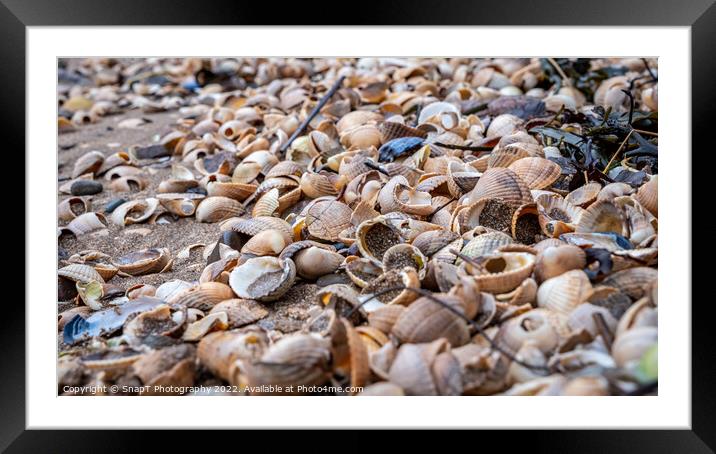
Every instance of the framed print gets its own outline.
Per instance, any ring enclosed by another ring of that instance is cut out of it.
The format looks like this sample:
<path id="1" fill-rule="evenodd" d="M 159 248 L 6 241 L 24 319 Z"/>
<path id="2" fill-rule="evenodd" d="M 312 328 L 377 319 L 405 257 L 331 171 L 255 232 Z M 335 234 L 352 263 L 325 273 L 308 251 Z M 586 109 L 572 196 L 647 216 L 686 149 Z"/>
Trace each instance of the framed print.
<path id="1" fill-rule="evenodd" d="M 709 181 L 691 174 L 692 153 L 707 130 L 712 98 L 710 42 L 716 11 L 711 3 L 630 2 L 518 5 L 440 4 L 382 5 L 376 18 L 360 7 L 350 19 L 330 19 L 331 5 L 311 4 L 313 11 L 276 15 L 268 5 L 153 3 L 3 2 L 3 114 L 9 138 L 7 173 L 18 174 L 24 160 L 25 199 L 25 306 L 7 303 L 2 334 L 6 353 L 0 390 L 7 421 L 2 427 L 2 447 L 11 452 L 76 449 L 77 444 L 129 442 L 119 433 L 61 429 L 373 428 L 570 429 L 559 433 L 532 431 L 524 444 L 584 452 L 622 450 L 710 452 L 711 376 L 704 305 L 692 303 L 692 283 L 705 268 L 691 266 L 691 182 Z M 17 203 L 8 201 L 9 239 L 19 238 Z"/>

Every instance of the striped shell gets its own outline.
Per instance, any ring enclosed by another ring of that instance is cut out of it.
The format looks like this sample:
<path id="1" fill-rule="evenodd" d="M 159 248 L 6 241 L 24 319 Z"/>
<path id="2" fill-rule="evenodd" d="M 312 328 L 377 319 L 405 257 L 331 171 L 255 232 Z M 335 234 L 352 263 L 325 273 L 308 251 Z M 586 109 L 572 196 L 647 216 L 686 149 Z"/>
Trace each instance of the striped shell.
<path id="1" fill-rule="evenodd" d="M 59 269 L 57 273 L 59 277 L 65 278 L 75 282 L 85 282 L 96 281 L 101 283 L 105 282 L 101 275 L 91 266 L 82 264 L 71 264 Z"/>
<path id="2" fill-rule="evenodd" d="M 274 217 L 259 217 L 255 218 L 230 218 L 220 224 L 221 231 L 234 231 L 245 235 L 252 236 L 256 235 L 262 231 L 272 229 L 280 231 L 284 234 L 287 243 L 291 242 L 294 235 L 291 225 L 282 219 Z"/>
<path id="3" fill-rule="evenodd" d="M 628 236 L 626 220 L 621 210 L 613 203 L 609 201 L 602 200 L 591 204 L 581 215 L 575 229 L 575 233 L 586 233 L 613 232 L 624 236 Z"/>
<path id="4" fill-rule="evenodd" d="M 217 282 L 204 282 L 191 287 L 175 295 L 168 302 L 172 304 L 176 304 L 188 308 L 194 308 L 203 311 L 209 311 L 217 304 L 223 301 L 235 298 L 234 292 L 228 285 Z"/>
<path id="5" fill-rule="evenodd" d="M 510 164 L 508 168 L 516 174 L 526 183 L 530 190 L 548 188 L 561 176 L 561 167 L 557 164 L 547 159 L 538 157 L 525 157 Z"/>
<path id="6" fill-rule="evenodd" d="M 426 297 L 421 297 L 408 306 L 398 317 L 393 326 L 391 332 L 400 342 L 419 343 L 430 342 L 444 337 L 454 348 L 465 344 L 471 339 L 467 323 L 460 317 L 446 308 Z M 440 294 L 440 299 L 455 309 L 461 311 L 463 306 L 458 298 Z"/>
<path id="7" fill-rule="evenodd" d="M 72 173 L 72 178 L 77 178 L 82 175 L 89 173 L 97 173 L 104 161 L 104 155 L 98 151 L 91 151 L 78 158 L 75 162 Z"/>
<path id="8" fill-rule="evenodd" d="M 484 198 L 495 198 L 500 199 L 505 202 L 513 202 L 519 204 L 531 202 L 532 198 L 529 188 L 525 182 L 515 173 L 511 170 L 506 168 L 493 168 L 485 171 L 471 192 L 467 194 L 462 202 L 464 204 L 468 204 Z"/>
<path id="9" fill-rule="evenodd" d="M 481 263 L 481 270 L 475 270 L 473 266 L 466 263 L 465 266 L 468 273 L 472 274 L 481 291 L 492 293 L 506 293 L 511 291 L 518 287 L 521 283 L 531 275 L 535 264 L 535 255 L 524 252 L 503 252 L 494 254 Z"/>
<path id="10" fill-rule="evenodd" d="M 165 194 L 157 194 L 156 197 L 164 208 L 171 213 L 181 217 L 185 217 L 192 216 L 195 212 L 198 205 L 205 196 L 203 194 L 183 193 L 167 193 Z"/>
<path id="11" fill-rule="evenodd" d="M 242 215 L 245 211 L 242 205 L 236 200 L 226 197 L 215 196 L 204 199 L 197 208 L 195 214 L 197 221 L 210 223 L 222 221 L 233 217 Z"/>
<path id="12" fill-rule="evenodd" d="M 592 289 L 592 285 L 587 275 L 581 270 L 571 270 L 558 276 L 548 279 L 541 284 L 538 290 L 537 297 L 537 302 L 540 307 L 550 310 L 565 317 L 579 305 L 583 303 L 590 296 Z"/>
<path id="13" fill-rule="evenodd" d="M 476 258 L 490 255 L 502 246 L 510 244 L 514 241 L 510 236 L 505 233 L 499 232 L 489 232 L 477 236 L 473 238 L 464 246 L 460 252 L 465 255 L 472 258 Z M 459 258 L 457 263 L 458 265 L 460 260 Z"/>
<path id="14" fill-rule="evenodd" d="M 208 196 L 212 197 L 217 196 L 227 197 L 242 202 L 254 193 L 258 186 L 254 184 L 247 184 L 235 182 L 230 182 L 210 181 L 206 187 Z"/>
<path id="15" fill-rule="evenodd" d="M 352 210 L 346 204 L 336 201 L 319 201 L 311 206 L 307 211 L 305 221 L 308 231 L 311 235 L 317 238 L 330 241 L 337 241 L 341 232 L 345 229 L 351 226 L 351 221 Z"/>
<path id="16" fill-rule="evenodd" d="M 603 187 L 597 182 L 592 181 L 578 188 L 571 192 L 565 197 L 565 201 L 574 205 L 586 208 L 596 200 Z"/>
<path id="17" fill-rule="evenodd" d="M 658 218 L 658 176 L 655 175 L 646 183 L 641 186 L 634 197 L 637 201 L 653 215 Z"/>
<path id="18" fill-rule="evenodd" d="M 69 223 L 65 228 L 77 236 L 103 229 L 107 227 L 107 220 L 103 214 L 96 212 L 89 212 L 78 216 Z"/>

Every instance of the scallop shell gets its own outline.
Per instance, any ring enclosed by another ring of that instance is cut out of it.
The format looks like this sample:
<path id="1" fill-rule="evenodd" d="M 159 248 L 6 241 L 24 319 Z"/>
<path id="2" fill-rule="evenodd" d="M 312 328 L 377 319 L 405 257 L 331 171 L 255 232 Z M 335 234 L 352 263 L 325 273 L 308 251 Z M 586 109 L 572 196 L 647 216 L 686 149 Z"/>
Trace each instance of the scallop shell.
<path id="1" fill-rule="evenodd" d="M 603 187 L 600 191 L 597 197 L 597 200 L 606 200 L 610 201 L 617 197 L 631 195 L 636 191 L 629 184 L 620 182 L 611 183 Z"/>
<path id="2" fill-rule="evenodd" d="M 585 210 L 569 203 L 559 197 L 550 197 L 548 198 L 538 198 L 537 205 L 539 216 L 539 220 L 543 233 L 549 237 L 559 237 L 561 234 L 573 231 L 576 225 L 580 222 Z"/>
<path id="3" fill-rule="evenodd" d="M 234 292 L 241 298 L 262 301 L 273 301 L 279 298 L 288 291 L 295 279 L 296 271 L 294 262 L 290 259 L 280 259 L 275 257 L 268 256 L 252 258 L 237 267 L 230 274 L 229 283 Z"/>
<path id="4" fill-rule="evenodd" d="M 58 206 L 58 219 L 62 221 L 70 221 L 81 215 L 87 213 L 90 209 L 90 203 L 86 200 L 80 197 L 70 197 L 61 201 Z"/>
<path id="5" fill-rule="evenodd" d="M 106 228 L 107 226 L 107 220 L 103 214 L 95 212 L 89 212 L 81 215 L 72 220 L 65 228 L 73 234 L 77 236 L 89 233 Z"/>
<path id="6" fill-rule="evenodd" d="M 217 303 L 211 308 L 210 313 L 225 312 L 228 317 L 228 324 L 229 329 L 239 328 L 256 322 L 268 316 L 269 312 L 259 303 L 253 300 L 235 299 L 231 298 Z"/>
<path id="7" fill-rule="evenodd" d="M 309 233 L 313 236 L 320 239 L 331 241 L 337 241 L 341 232 L 345 229 L 351 226 L 350 218 L 351 220 L 352 210 L 348 206 L 343 203 L 336 201 L 321 201 L 312 205 L 307 212 L 305 221 Z"/>
<path id="8" fill-rule="evenodd" d="M 75 162 L 72 173 L 72 178 L 77 178 L 82 175 L 89 173 L 97 173 L 105 160 L 103 153 L 96 151 L 91 151 L 78 158 Z"/>
<path id="9" fill-rule="evenodd" d="M 422 216 L 431 215 L 434 209 L 431 203 L 431 197 L 430 193 L 418 191 L 407 186 L 399 184 L 395 186 L 393 194 L 393 203 L 397 208 L 397 210 L 404 213 Z"/>
<path id="10" fill-rule="evenodd" d="M 560 275 L 568 271 L 585 269 L 586 263 L 586 254 L 583 249 L 576 246 L 563 244 L 555 247 L 549 247 L 539 252 L 537 256 L 534 273 L 537 280 L 540 283 L 546 280 Z"/>
<path id="11" fill-rule="evenodd" d="M 612 355 L 618 367 L 628 367 L 638 362 L 647 350 L 657 343 L 658 337 L 658 328 L 650 326 L 641 326 L 629 330 L 617 336 L 612 346 Z"/>
<path id="12" fill-rule="evenodd" d="M 514 240 L 508 235 L 501 232 L 489 232 L 477 236 L 473 238 L 464 246 L 460 252 L 465 255 L 472 258 L 476 258 L 490 255 L 500 247 L 506 245 L 511 244 Z M 456 264 L 459 264 L 461 260 L 459 258 Z"/>
<path id="13" fill-rule="evenodd" d="M 389 334 L 397 320 L 405 309 L 405 306 L 397 305 L 385 305 L 387 306 L 380 307 L 368 314 L 368 319 L 369 325 L 376 328 L 385 334 Z"/>
<path id="14" fill-rule="evenodd" d="M 487 161 L 487 168 L 497 168 L 501 167 L 506 168 L 515 162 L 529 156 L 529 154 L 525 149 L 514 147 L 503 147 L 495 150 L 491 152 Z M 525 182 L 529 184 L 526 180 Z"/>
<path id="15" fill-rule="evenodd" d="M 650 267 L 635 267 L 616 272 L 606 277 L 602 283 L 603 285 L 616 288 L 630 296 L 633 299 L 638 299 L 643 297 L 649 289 L 649 285 L 658 279 L 658 270 Z"/>
<path id="16" fill-rule="evenodd" d="M 268 229 L 260 232 L 247 241 L 242 248 L 240 252 L 251 254 L 258 256 L 272 255 L 275 256 L 279 255 L 287 245 L 285 235 L 280 231 L 273 229 Z"/>
<path id="17" fill-rule="evenodd" d="M 511 233 L 513 238 L 520 243 L 530 245 L 538 241 L 541 237 L 541 227 L 539 221 L 538 210 L 535 203 L 528 203 L 517 208 L 513 215 L 511 223 Z"/>
<path id="18" fill-rule="evenodd" d="M 614 203 L 602 200 L 591 204 L 580 216 L 575 229 L 575 233 L 586 233 L 613 232 L 624 236 L 628 236 L 626 221 L 622 212 Z"/>
<path id="19" fill-rule="evenodd" d="M 406 267 L 401 270 L 391 270 L 384 273 L 375 279 L 369 282 L 367 286 L 361 291 L 361 295 L 371 295 L 385 289 L 393 287 L 405 287 L 420 288 L 420 283 L 416 271 L 412 268 Z M 396 290 L 376 297 L 375 299 L 385 304 L 397 304 L 408 305 L 418 298 L 418 293 L 407 290 Z"/>
<path id="20" fill-rule="evenodd" d="M 360 335 L 348 320 L 341 318 L 337 325 L 337 329 L 332 333 L 332 347 L 333 353 L 332 358 L 334 371 L 349 378 L 351 386 L 362 388 L 367 382 L 371 375 L 367 350 Z"/>
<path id="21" fill-rule="evenodd" d="M 85 282 L 96 281 L 103 284 L 105 282 L 101 275 L 91 266 L 82 264 L 71 264 L 59 269 L 57 273 L 59 277 L 67 279 L 74 282 Z"/>
<path id="22" fill-rule="evenodd" d="M 164 248 L 159 249 L 154 248 L 140 250 L 136 252 L 131 252 L 112 261 L 113 265 L 123 272 L 135 276 L 154 273 L 161 272 L 171 269 L 172 262 L 170 253 L 168 249 Z"/>
<path id="23" fill-rule="evenodd" d="M 539 306 L 550 310 L 561 315 L 566 316 L 579 305 L 586 301 L 592 290 L 592 285 L 587 276 L 582 270 L 570 270 L 558 276 L 548 279 L 542 283 L 538 290 L 537 298 L 537 302 Z"/>
<path id="24" fill-rule="evenodd" d="M 305 169 L 298 163 L 291 161 L 282 161 L 272 167 L 270 171 L 265 175 L 266 179 L 284 176 L 296 176 L 300 177 L 303 173 Z"/>
<path id="25" fill-rule="evenodd" d="M 147 221 L 154 213 L 159 205 L 159 200 L 156 198 L 149 198 L 142 200 L 129 201 L 119 206 L 112 212 L 111 219 L 113 223 L 120 226 L 124 226 Z"/>
<path id="26" fill-rule="evenodd" d="M 325 196 L 336 196 L 345 185 L 347 181 L 345 176 L 323 171 L 318 172 L 306 172 L 301 176 L 300 187 L 303 194 L 310 198 L 317 198 Z"/>
<path id="27" fill-rule="evenodd" d="M 425 131 L 418 129 L 393 121 L 384 121 L 379 126 L 383 143 L 386 143 L 393 139 L 405 137 L 419 137 L 424 138 L 428 135 Z"/>
<path id="28" fill-rule="evenodd" d="M 186 328 L 182 336 L 182 340 L 186 342 L 196 342 L 200 340 L 208 333 L 214 331 L 226 330 L 228 327 L 228 315 L 224 312 L 216 312 L 218 313 L 209 314 L 199 320 L 189 324 Z"/>
<path id="29" fill-rule="evenodd" d="M 210 181 L 206 187 L 208 196 L 213 197 L 217 196 L 226 197 L 242 202 L 252 195 L 256 190 L 259 185 L 253 184 L 247 184 L 235 182 L 230 182 Z"/>
<path id="30" fill-rule="evenodd" d="M 532 202 L 532 197 L 529 188 L 525 182 L 511 170 L 506 168 L 493 168 L 485 171 L 471 192 L 467 194 L 461 203 L 465 204 L 469 204 L 483 198 L 494 198 L 502 200 L 503 202 L 520 204 Z"/>
<path id="31" fill-rule="evenodd" d="M 157 194 L 156 197 L 164 208 L 171 213 L 181 217 L 185 217 L 192 216 L 195 212 L 198 205 L 205 196 L 203 194 L 181 193 L 167 193 L 165 194 Z"/>
<path id="32" fill-rule="evenodd" d="M 463 391 L 460 383 L 460 366 L 457 360 L 449 351 L 449 344 L 444 340 L 437 340 L 428 344 L 406 344 L 400 347 L 390 367 L 388 377 L 391 383 L 396 384 L 404 390 L 406 395 L 432 396 L 442 394 L 459 394 Z M 451 381 L 454 386 L 449 386 Z"/>
<path id="33" fill-rule="evenodd" d="M 392 327 L 391 333 L 401 342 L 418 343 L 430 342 L 442 338 L 446 339 L 453 348 L 465 344 L 471 339 L 467 323 L 459 316 L 429 298 L 421 297 L 412 303 L 400 314 Z M 443 301 L 455 310 L 462 311 L 462 304 L 458 298 L 445 295 L 436 295 L 436 297 Z"/>
<path id="34" fill-rule="evenodd" d="M 345 269 L 348 276 L 355 285 L 361 288 L 367 286 L 369 282 L 378 277 L 382 272 L 382 268 L 369 259 L 353 257 L 355 260 L 346 261 Z"/>
<path id="35" fill-rule="evenodd" d="M 502 114 L 492 119 L 486 132 L 486 138 L 495 138 L 509 135 L 518 130 L 518 128 L 522 125 L 523 121 L 517 116 L 510 114 Z"/>
<path id="36" fill-rule="evenodd" d="M 565 201 L 574 205 L 586 208 L 596 200 L 603 187 L 597 182 L 592 181 L 578 188 L 571 192 L 565 197 Z"/>
<path id="37" fill-rule="evenodd" d="M 422 253 L 418 248 L 412 245 L 403 243 L 392 246 L 384 253 L 382 261 L 383 270 L 386 272 L 392 269 L 401 269 L 406 266 L 413 267 L 418 273 L 418 277 L 422 280 L 425 276 L 428 259 Z"/>
<path id="38" fill-rule="evenodd" d="M 462 234 L 479 226 L 502 232 L 509 232 L 511 227 L 513 216 L 519 205 L 515 203 L 506 202 L 497 198 L 486 197 L 478 200 L 471 204 L 455 210 L 455 214 L 452 223 L 452 229 Z"/>
<path id="39" fill-rule="evenodd" d="M 525 157 L 510 164 L 508 168 L 521 178 L 529 188 L 531 190 L 548 188 L 561 176 L 561 169 L 559 165 L 547 159 L 536 157 Z"/>
<path id="40" fill-rule="evenodd" d="M 531 275 L 535 262 L 535 255 L 523 252 L 503 252 L 491 255 L 481 263 L 482 270 L 474 270 L 471 264 L 465 264 L 467 272 L 472 274 L 481 291 L 492 293 L 506 293 L 512 291 Z"/>
<path id="41" fill-rule="evenodd" d="M 228 285 L 216 282 L 204 282 L 186 289 L 172 297 L 168 302 L 177 305 L 187 308 L 194 308 L 203 311 L 209 311 L 217 304 L 223 301 L 235 298 L 234 292 Z"/>
<path id="42" fill-rule="evenodd" d="M 546 353 L 552 352 L 558 345 L 560 337 L 552 324 L 551 317 L 548 311 L 544 309 L 534 309 L 509 320 L 501 326 L 497 339 L 499 343 L 510 351 L 514 353 L 518 352 L 525 344 L 529 343 L 538 348 L 541 352 Z"/>
<path id="43" fill-rule="evenodd" d="M 655 175 L 646 183 L 641 186 L 634 197 L 640 204 L 650 212 L 653 216 L 658 217 L 658 176 Z"/>
<path id="44" fill-rule="evenodd" d="M 413 240 L 411 244 L 420 250 L 425 256 L 430 257 L 444 247 L 459 238 L 459 234 L 458 233 L 446 230 L 429 230 L 431 231 L 424 232 L 420 234 Z"/>
<path id="45" fill-rule="evenodd" d="M 382 136 L 381 132 L 375 124 L 365 124 L 364 125 L 353 128 L 341 134 L 341 143 L 347 148 L 351 148 L 351 147 L 363 149 L 371 147 L 379 148 L 382 142 Z"/>
<path id="46" fill-rule="evenodd" d="M 252 236 L 256 235 L 264 230 L 274 229 L 283 233 L 288 244 L 293 240 L 293 231 L 291 225 L 282 219 L 274 217 L 258 217 L 249 219 L 235 218 L 229 219 L 221 223 L 220 227 L 222 231 L 234 231 L 245 235 Z"/>
<path id="47" fill-rule="evenodd" d="M 195 180 L 177 179 L 169 179 L 161 182 L 157 188 L 157 193 L 183 193 L 190 189 L 194 188 L 199 186 L 199 182 Z"/>
<path id="48" fill-rule="evenodd" d="M 262 332 L 251 330 L 238 330 L 234 331 L 222 331 L 209 334 L 202 338 L 198 345 L 197 354 L 200 363 L 217 376 L 231 383 L 238 384 L 235 375 L 238 371 L 236 360 L 258 360 L 268 347 L 269 340 Z"/>
<path id="49" fill-rule="evenodd" d="M 255 204 L 252 211 L 252 217 L 266 216 L 269 217 L 273 215 L 279 207 L 279 190 L 275 188 L 263 194 Z"/>
<path id="50" fill-rule="evenodd" d="M 297 274 L 303 278 L 307 279 L 314 280 L 321 276 L 335 272 L 342 263 L 344 259 L 342 255 L 330 250 L 320 247 L 313 246 L 298 251 L 293 258 L 296 266 Z"/>
<path id="51" fill-rule="evenodd" d="M 197 221 L 210 223 L 223 221 L 229 218 L 242 215 L 245 211 L 242 205 L 236 200 L 226 197 L 214 196 L 216 197 L 208 197 L 202 201 L 197 208 L 195 214 Z"/>
<path id="52" fill-rule="evenodd" d="M 371 261 L 377 265 L 382 265 L 382 258 L 386 251 L 391 247 L 402 242 L 402 236 L 400 231 L 388 221 L 385 217 L 381 216 L 361 223 L 357 228 L 356 233 L 356 241 L 360 252 L 363 257 Z"/>
<path id="53" fill-rule="evenodd" d="M 329 342 L 317 335 L 311 334 L 296 334 L 283 337 L 270 347 L 257 362 L 241 361 L 241 369 L 242 375 L 241 384 L 260 390 L 251 394 L 261 394 L 261 390 L 268 385 L 280 386 L 284 390 L 279 393 L 287 393 L 288 385 L 293 385 L 293 394 L 300 393 L 299 388 L 315 385 L 320 385 L 327 381 L 330 375 L 329 361 L 331 354 Z"/>

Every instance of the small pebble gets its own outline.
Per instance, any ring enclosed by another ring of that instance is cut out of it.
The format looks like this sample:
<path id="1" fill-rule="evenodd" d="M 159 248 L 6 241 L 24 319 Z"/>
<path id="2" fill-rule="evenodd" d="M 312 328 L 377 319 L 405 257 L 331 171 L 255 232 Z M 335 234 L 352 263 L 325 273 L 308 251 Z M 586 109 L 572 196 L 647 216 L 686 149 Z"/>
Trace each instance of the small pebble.
<path id="1" fill-rule="evenodd" d="M 105 213 L 111 213 L 119 206 L 124 203 L 126 203 L 126 200 L 122 198 L 117 198 L 119 199 L 114 199 L 107 203 L 105 207 Z"/>
<path id="2" fill-rule="evenodd" d="M 100 182 L 92 180 L 78 180 L 72 184 L 70 190 L 71 194 L 76 196 L 93 195 L 102 192 L 103 188 L 102 184 Z"/>

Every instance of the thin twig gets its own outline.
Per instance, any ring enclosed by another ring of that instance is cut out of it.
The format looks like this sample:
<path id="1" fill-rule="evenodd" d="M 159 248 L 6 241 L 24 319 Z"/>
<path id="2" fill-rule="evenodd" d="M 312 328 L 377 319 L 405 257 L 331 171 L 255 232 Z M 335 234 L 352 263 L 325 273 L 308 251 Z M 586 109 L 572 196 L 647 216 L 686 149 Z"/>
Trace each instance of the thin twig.
<path id="1" fill-rule="evenodd" d="M 440 305 L 454 314 L 458 316 L 475 328 L 478 333 L 484 337 L 493 349 L 499 352 L 515 363 L 531 370 L 538 370 L 549 375 L 550 371 L 548 367 L 530 364 L 518 359 L 509 352 L 505 350 L 496 342 L 486 334 L 484 330 L 476 321 L 472 320 L 459 311 L 440 299 L 436 297 L 430 292 L 419 288 L 400 286 L 394 286 L 375 293 L 369 298 L 356 306 L 347 314 L 346 318 L 350 318 L 356 310 L 368 302 L 384 294 L 400 290 L 406 290 L 414 292 Z"/>
<path id="2" fill-rule="evenodd" d="M 659 80 L 658 79 L 654 74 L 648 63 L 647 59 L 646 58 L 642 58 L 643 63 L 647 71 L 651 77 L 654 82 L 656 82 Z"/>
<path id="3" fill-rule="evenodd" d="M 452 149 L 464 150 L 469 151 L 492 151 L 495 147 L 483 146 L 470 146 L 450 144 L 446 144 L 438 142 L 435 142 L 434 145 L 441 147 Z"/>
<path id="4" fill-rule="evenodd" d="M 328 101 L 341 86 L 346 76 L 341 76 L 319 102 L 296 130 L 280 148 L 279 153 L 283 155 L 294 140 L 302 134 L 313 119 Z"/>
<path id="5" fill-rule="evenodd" d="M 571 87 L 572 83 L 571 84 L 571 79 L 569 79 L 560 66 L 553 57 L 547 57 L 547 59 L 554 67 L 560 75 L 560 76 L 563 80 L 564 84 Z"/>
<path id="6" fill-rule="evenodd" d="M 601 313 L 596 312 L 592 314 L 593 320 L 599 332 L 603 339 L 608 351 L 611 352 L 611 348 L 614 338 L 614 336 Z"/>
<path id="7" fill-rule="evenodd" d="M 624 140 L 611 158 L 605 167 L 602 173 L 606 173 L 614 160 L 622 150 L 631 136 L 633 132 L 635 132 L 634 128 L 628 134 Z"/>
<path id="8" fill-rule="evenodd" d="M 658 134 L 657 132 L 645 131 L 646 130 L 633 129 L 633 132 L 636 132 L 640 134 L 645 135 L 658 136 Z"/>
<path id="9" fill-rule="evenodd" d="M 387 176 L 391 176 L 389 172 L 383 167 L 371 160 L 367 160 L 363 162 L 366 166 L 379 172 Z"/>

